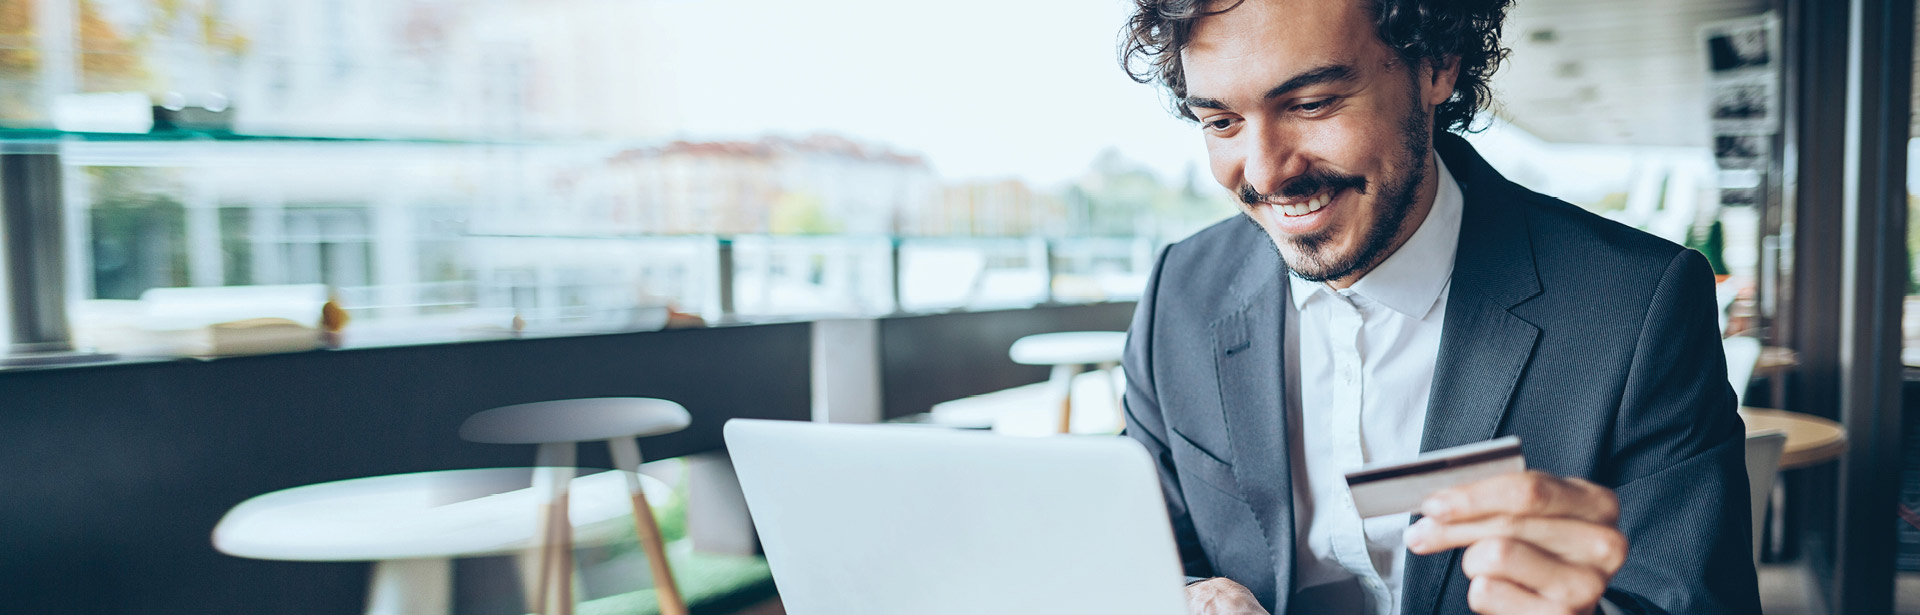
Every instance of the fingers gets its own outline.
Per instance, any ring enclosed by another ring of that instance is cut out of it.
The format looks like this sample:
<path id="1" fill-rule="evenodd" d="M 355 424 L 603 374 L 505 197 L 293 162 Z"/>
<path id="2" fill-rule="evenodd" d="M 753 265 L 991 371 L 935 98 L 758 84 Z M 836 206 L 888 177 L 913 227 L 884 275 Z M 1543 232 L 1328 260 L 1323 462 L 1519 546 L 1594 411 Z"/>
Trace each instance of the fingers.
<path id="1" fill-rule="evenodd" d="M 1187 612 L 1191 615 L 1270 615 L 1249 590 L 1231 579 L 1222 577 L 1210 579 L 1186 587 L 1187 603 Z"/>
<path id="2" fill-rule="evenodd" d="M 1584 612 L 1557 604 L 1514 583 L 1493 577 L 1483 577 L 1472 579 L 1468 592 L 1469 607 L 1473 612 L 1484 615 L 1567 615 Z"/>
<path id="3" fill-rule="evenodd" d="M 1464 547 L 1462 570 L 1472 581 L 1469 591 L 1470 607 L 1481 614 L 1592 613 L 1608 582 L 1626 561 L 1627 541 L 1616 528 L 1620 506 L 1613 491 L 1581 479 L 1556 477 L 1539 471 L 1495 477 L 1435 493 L 1422 504 L 1423 519 L 1409 527 L 1404 538 L 1412 553 L 1427 554 Z"/>
<path id="4" fill-rule="evenodd" d="M 1465 551 L 1462 558 L 1462 570 L 1469 578 L 1478 579 L 1484 577 L 1506 581 L 1515 584 L 1544 599 L 1566 608 L 1583 611 L 1596 605 L 1605 591 L 1608 575 L 1588 566 L 1571 564 L 1531 544 L 1513 539 L 1496 538 L 1477 543 Z"/>
<path id="5" fill-rule="evenodd" d="M 1422 515 L 1444 521 L 1468 520 L 1499 515 L 1534 516 L 1572 518 L 1609 526 L 1616 525 L 1619 511 L 1617 498 L 1611 490 L 1577 478 L 1563 478 L 1536 471 L 1503 475 L 1440 491 L 1427 498 L 1421 509 Z"/>
<path id="6" fill-rule="evenodd" d="M 1427 517 L 1411 525 L 1403 536 L 1409 550 L 1422 555 L 1475 545 L 1488 540 L 1517 540 L 1542 550 L 1563 561 L 1590 567 L 1609 576 L 1618 571 L 1624 563 L 1628 548 L 1624 535 L 1612 527 L 1572 519 L 1537 517 L 1498 516 L 1471 521 L 1447 523 Z"/>

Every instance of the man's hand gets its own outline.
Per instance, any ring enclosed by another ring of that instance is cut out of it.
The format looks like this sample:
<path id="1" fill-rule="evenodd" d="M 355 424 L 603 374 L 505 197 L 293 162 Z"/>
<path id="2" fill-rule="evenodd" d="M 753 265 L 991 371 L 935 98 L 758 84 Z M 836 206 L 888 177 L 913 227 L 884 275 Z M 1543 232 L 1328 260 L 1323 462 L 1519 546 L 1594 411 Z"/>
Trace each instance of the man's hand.
<path id="1" fill-rule="evenodd" d="M 1562 478 L 1536 471 L 1496 477 L 1437 492 L 1422 504 L 1423 519 L 1410 526 L 1404 537 L 1410 552 L 1425 555 L 1463 547 L 1462 569 L 1471 580 L 1468 593 L 1469 605 L 1474 612 L 1489 615 L 1549 613 L 1583 615 L 1594 614 L 1603 591 L 1624 562 L 1627 551 L 1625 536 L 1616 529 L 1620 507 L 1613 491 L 1577 478 Z"/>
<path id="2" fill-rule="evenodd" d="M 1223 577 L 1218 577 L 1190 585 L 1186 589 L 1188 615 L 1270 615 L 1249 590 L 1236 582 Z"/>

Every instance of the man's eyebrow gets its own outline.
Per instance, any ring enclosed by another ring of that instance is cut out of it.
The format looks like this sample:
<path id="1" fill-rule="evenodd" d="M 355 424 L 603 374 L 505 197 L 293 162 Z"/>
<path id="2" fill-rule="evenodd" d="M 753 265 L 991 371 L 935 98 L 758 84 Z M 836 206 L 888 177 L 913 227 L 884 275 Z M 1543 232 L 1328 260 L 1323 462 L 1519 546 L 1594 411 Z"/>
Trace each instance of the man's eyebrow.
<path id="1" fill-rule="evenodd" d="M 1228 110 L 1229 108 L 1224 102 L 1211 98 L 1197 97 L 1189 98 L 1184 101 L 1185 106 L 1192 108 L 1201 108 L 1219 110 Z"/>
<path id="2" fill-rule="evenodd" d="M 1301 73 L 1270 89 L 1264 94 L 1263 99 L 1270 100 L 1280 97 L 1295 90 L 1322 84 L 1349 79 L 1355 75 L 1355 71 L 1348 65 L 1342 64 L 1335 64 L 1317 67 Z"/>
<path id="3" fill-rule="evenodd" d="M 1298 74 L 1267 91 L 1263 96 L 1263 100 L 1272 100 L 1295 90 L 1317 85 L 1349 79 L 1356 74 L 1351 66 L 1344 64 L 1333 64 L 1314 68 Z M 1229 106 L 1223 101 L 1217 99 L 1201 97 L 1190 97 L 1183 102 L 1189 108 L 1199 108 L 1221 110 L 1230 110 Z"/>

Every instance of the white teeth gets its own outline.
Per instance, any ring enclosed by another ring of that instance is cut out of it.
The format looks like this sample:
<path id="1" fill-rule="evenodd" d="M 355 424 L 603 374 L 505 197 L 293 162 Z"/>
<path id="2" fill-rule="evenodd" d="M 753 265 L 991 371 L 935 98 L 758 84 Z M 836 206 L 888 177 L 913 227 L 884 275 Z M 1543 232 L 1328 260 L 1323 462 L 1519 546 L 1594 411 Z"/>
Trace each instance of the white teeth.
<path id="1" fill-rule="evenodd" d="M 1328 205 L 1332 198 L 1332 194 L 1322 194 L 1303 203 L 1290 205 L 1278 204 L 1273 205 L 1285 216 L 1303 216 L 1318 211 Z"/>

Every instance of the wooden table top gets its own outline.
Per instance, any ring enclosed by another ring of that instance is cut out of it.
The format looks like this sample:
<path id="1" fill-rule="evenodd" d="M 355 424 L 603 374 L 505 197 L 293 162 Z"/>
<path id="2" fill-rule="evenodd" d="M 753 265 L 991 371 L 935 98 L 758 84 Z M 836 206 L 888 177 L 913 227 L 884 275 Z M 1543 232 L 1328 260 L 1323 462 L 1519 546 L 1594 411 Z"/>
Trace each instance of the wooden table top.
<path id="1" fill-rule="evenodd" d="M 1846 450 L 1847 442 L 1842 426 L 1830 420 L 1806 414 L 1775 409 L 1741 407 L 1739 411 L 1749 433 L 1768 430 L 1779 430 L 1788 435 L 1780 465 L 1782 470 L 1797 469 L 1831 461 Z"/>

